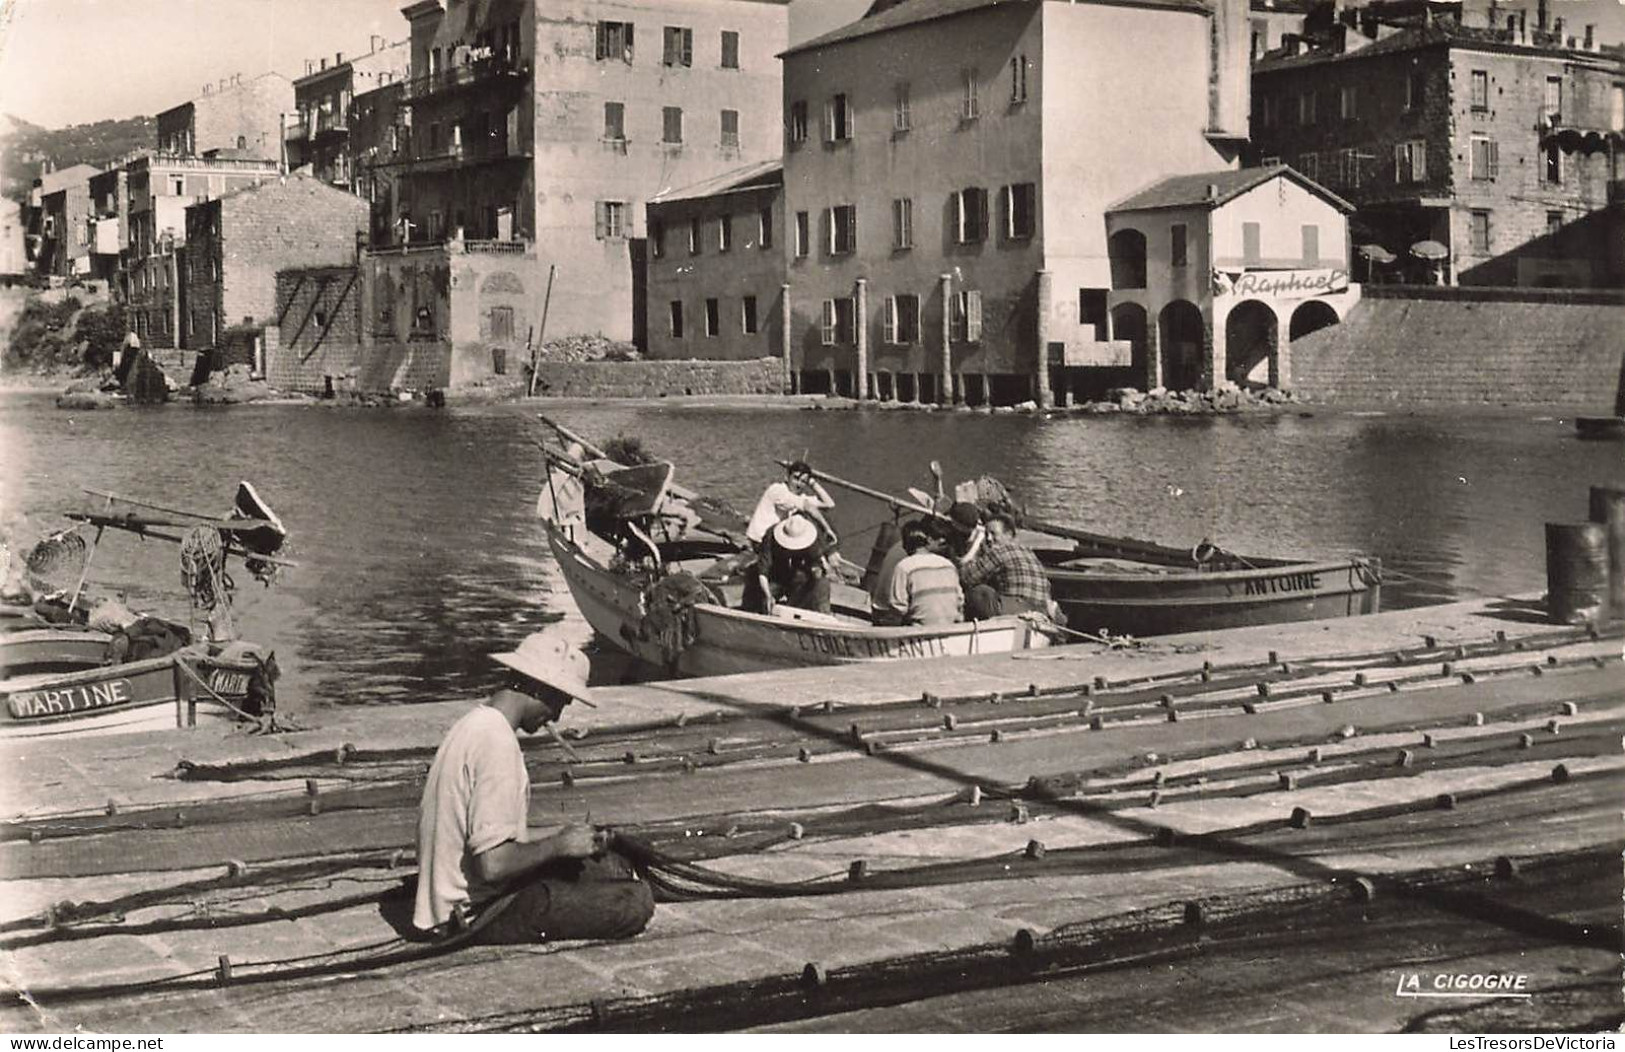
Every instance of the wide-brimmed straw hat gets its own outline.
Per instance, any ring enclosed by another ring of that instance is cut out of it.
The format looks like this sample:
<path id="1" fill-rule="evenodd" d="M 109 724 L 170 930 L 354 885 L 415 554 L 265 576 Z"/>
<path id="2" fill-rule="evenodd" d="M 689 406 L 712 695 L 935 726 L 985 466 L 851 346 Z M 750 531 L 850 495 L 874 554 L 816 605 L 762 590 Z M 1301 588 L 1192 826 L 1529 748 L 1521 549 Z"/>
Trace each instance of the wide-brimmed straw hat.
<path id="1" fill-rule="evenodd" d="M 493 659 L 528 678 L 562 692 L 592 707 L 591 692 L 587 686 L 590 666 L 587 656 L 555 632 L 544 630 L 527 636 L 515 651 L 492 654 Z"/>
<path id="2" fill-rule="evenodd" d="M 817 542 L 819 533 L 818 527 L 808 519 L 799 515 L 792 515 L 775 526 L 773 535 L 776 546 L 787 551 L 800 551 L 810 548 Z"/>

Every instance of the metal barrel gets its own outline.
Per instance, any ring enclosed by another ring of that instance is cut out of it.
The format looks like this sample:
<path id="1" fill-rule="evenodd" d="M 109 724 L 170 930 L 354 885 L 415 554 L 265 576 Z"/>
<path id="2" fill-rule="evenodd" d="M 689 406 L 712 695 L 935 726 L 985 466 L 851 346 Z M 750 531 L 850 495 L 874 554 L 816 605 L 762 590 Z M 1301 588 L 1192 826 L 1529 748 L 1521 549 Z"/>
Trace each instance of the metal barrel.
<path id="1" fill-rule="evenodd" d="M 887 554 L 900 540 L 900 530 L 895 522 L 889 520 L 880 525 L 860 583 L 864 589 L 872 589 L 880 568 Z"/>
<path id="2" fill-rule="evenodd" d="M 1608 578 L 1607 593 L 1611 616 L 1616 618 L 1625 617 L 1625 488 L 1594 486 L 1590 489 L 1590 522 L 1604 526 L 1606 534 Z"/>
<path id="3" fill-rule="evenodd" d="M 1576 624 L 1603 620 L 1607 614 L 1608 563 L 1605 526 L 1594 523 L 1569 524 L 1546 523 L 1548 589 L 1547 604 L 1549 619 L 1555 623 Z"/>

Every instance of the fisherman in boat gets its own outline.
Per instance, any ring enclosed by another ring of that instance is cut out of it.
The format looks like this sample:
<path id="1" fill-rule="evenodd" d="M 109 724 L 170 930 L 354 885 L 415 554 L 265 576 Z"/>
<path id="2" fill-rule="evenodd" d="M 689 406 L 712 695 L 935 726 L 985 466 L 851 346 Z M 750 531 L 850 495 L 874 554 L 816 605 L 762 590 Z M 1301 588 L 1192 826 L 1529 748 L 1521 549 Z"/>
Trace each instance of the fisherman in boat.
<path id="1" fill-rule="evenodd" d="M 811 518 L 797 513 L 777 524 L 764 538 L 759 548 L 756 563 L 746 572 L 743 608 L 749 612 L 772 614 L 776 605 L 781 604 L 826 614 L 831 613 L 831 586 L 826 558 L 828 543 L 823 540 L 824 534 Z"/>
<path id="2" fill-rule="evenodd" d="M 746 536 L 751 543 L 760 545 L 775 526 L 796 514 L 804 515 L 822 530 L 831 549 L 837 544 L 837 535 L 822 512 L 834 508 L 835 502 L 814 476 L 812 468 L 803 460 L 795 460 L 786 467 L 786 480 L 772 483 L 762 494 L 748 522 Z"/>
<path id="3" fill-rule="evenodd" d="M 968 502 L 957 502 L 949 508 L 948 517 L 956 541 L 960 578 L 965 594 L 965 615 L 973 620 L 1031 612 L 1051 618 L 1055 608 L 1051 602 L 1050 587 L 1041 563 L 1033 553 L 1012 539 L 994 536 L 983 521 L 981 509 Z"/>
<path id="4" fill-rule="evenodd" d="M 895 567 L 889 587 L 888 608 L 898 612 L 899 623 L 906 625 L 947 625 L 963 620 L 964 598 L 957 567 L 946 557 L 948 545 L 945 531 L 935 518 L 907 522 L 902 529 L 902 542 L 907 554 Z"/>
<path id="5" fill-rule="evenodd" d="M 473 940 L 484 943 L 533 943 L 561 939 L 622 939 L 643 931 L 655 908 L 649 885 L 639 879 L 631 861 L 611 848 L 609 832 L 572 824 L 546 831 L 528 828 L 529 778 L 518 740 L 518 732 L 533 733 L 557 719 L 572 699 L 588 700 L 586 656 L 546 630 L 528 637 L 516 651 L 494 655 L 511 673 L 490 698 L 457 721 L 443 739 L 428 774 L 421 801 L 417 832 L 418 877 L 412 924 L 429 938 L 446 938 L 471 931 Z"/>

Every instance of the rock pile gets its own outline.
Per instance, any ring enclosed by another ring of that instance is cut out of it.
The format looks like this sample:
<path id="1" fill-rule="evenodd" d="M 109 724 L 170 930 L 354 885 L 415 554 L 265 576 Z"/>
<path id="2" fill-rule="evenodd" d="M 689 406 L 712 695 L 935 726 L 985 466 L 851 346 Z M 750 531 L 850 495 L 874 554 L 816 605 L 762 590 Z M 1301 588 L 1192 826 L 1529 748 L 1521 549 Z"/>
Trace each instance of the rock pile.
<path id="1" fill-rule="evenodd" d="M 1291 392 L 1273 388 L 1254 390 L 1243 389 L 1233 384 L 1226 384 L 1212 391 L 1170 391 L 1161 387 L 1145 393 L 1133 388 L 1113 389 L 1105 400 L 1086 403 L 1074 408 L 1074 412 L 1089 414 L 1130 413 L 1138 415 L 1215 415 L 1266 409 L 1298 401 Z"/>
<path id="2" fill-rule="evenodd" d="M 236 364 L 210 375 L 208 381 L 194 388 L 192 394 L 195 403 L 206 405 L 222 405 L 250 403 L 278 397 L 278 393 L 262 378 L 255 378 L 247 365 Z"/>
<path id="3" fill-rule="evenodd" d="M 565 362 L 598 361 L 635 361 L 641 357 L 635 345 L 628 342 L 614 340 L 600 334 L 568 336 L 546 341 L 542 345 L 539 358 L 545 361 Z"/>

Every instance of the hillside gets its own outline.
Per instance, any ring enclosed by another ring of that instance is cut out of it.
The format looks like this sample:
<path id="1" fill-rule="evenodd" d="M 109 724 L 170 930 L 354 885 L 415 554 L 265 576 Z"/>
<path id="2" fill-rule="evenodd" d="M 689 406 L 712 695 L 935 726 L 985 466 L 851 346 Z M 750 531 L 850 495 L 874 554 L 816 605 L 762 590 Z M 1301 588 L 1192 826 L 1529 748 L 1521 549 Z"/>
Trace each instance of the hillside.
<path id="1" fill-rule="evenodd" d="M 59 169 L 82 163 L 103 166 L 138 149 L 154 147 L 156 140 L 156 124 L 151 117 L 141 116 L 117 120 L 106 120 L 58 129 L 47 129 L 7 115 L 0 114 L 0 196 L 23 201 L 43 162 L 49 161 L 54 168 Z"/>

